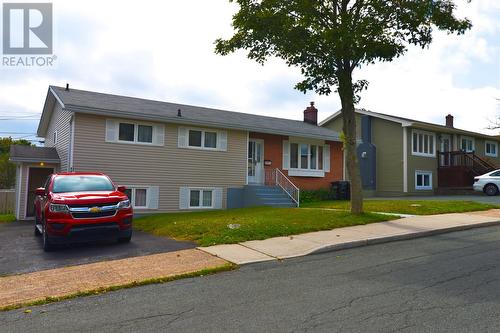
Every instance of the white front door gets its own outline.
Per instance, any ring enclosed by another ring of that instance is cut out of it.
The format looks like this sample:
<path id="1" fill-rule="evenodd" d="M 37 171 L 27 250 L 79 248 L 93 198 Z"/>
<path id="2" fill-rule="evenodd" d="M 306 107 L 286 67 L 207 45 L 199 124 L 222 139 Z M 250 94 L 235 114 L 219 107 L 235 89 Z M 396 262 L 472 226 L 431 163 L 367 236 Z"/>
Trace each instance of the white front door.
<path id="1" fill-rule="evenodd" d="M 446 153 L 451 151 L 451 139 L 449 135 L 442 135 L 441 138 L 441 152 Z M 444 166 L 449 166 L 450 164 L 450 155 L 448 154 L 442 154 L 440 158 L 441 158 L 441 165 Z"/>
<path id="2" fill-rule="evenodd" d="M 264 141 L 259 139 L 250 139 L 248 147 L 248 184 L 264 184 L 264 163 L 263 159 L 264 153 Z"/>

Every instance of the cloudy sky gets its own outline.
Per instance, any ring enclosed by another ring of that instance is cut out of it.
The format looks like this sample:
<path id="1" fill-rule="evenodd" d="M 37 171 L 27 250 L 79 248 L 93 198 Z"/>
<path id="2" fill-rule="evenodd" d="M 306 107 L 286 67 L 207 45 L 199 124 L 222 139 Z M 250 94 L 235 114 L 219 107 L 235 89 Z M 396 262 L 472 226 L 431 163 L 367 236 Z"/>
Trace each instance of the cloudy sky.
<path id="1" fill-rule="evenodd" d="M 226 0 L 140 1 L 113 1 L 65 0 L 54 2 L 54 53 L 58 56 L 54 68 L 8 68 L 0 66 L 0 136 L 13 132 L 20 133 L 11 136 L 33 138 L 48 86 L 69 84 L 73 88 L 91 90 L 272 116 L 301 119 L 303 110 L 313 99 L 320 112 L 319 116 L 322 120 L 340 108 L 338 95 L 318 96 L 311 93 L 305 95 L 292 88 L 301 78 L 298 69 L 289 68 L 279 60 L 273 60 L 261 66 L 246 58 L 243 52 L 223 57 L 214 54 L 214 39 L 231 35 L 231 16 L 238 8 Z M 496 98 L 500 98 L 500 0 L 475 0 L 469 4 L 464 0 L 456 0 L 460 8 L 459 16 L 468 16 L 475 26 L 464 36 L 457 37 L 436 32 L 434 44 L 428 49 L 411 48 L 405 56 L 391 63 L 379 64 L 358 70 L 356 77 L 370 80 L 369 89 L 363 93 L 359 106 L 375 111 L 443 124 L 446 113 L 454 114 L 456 127 L 487 133 L 498 133 L 486 130 L 490 121 L 499 116 L 500 104 Z"/>

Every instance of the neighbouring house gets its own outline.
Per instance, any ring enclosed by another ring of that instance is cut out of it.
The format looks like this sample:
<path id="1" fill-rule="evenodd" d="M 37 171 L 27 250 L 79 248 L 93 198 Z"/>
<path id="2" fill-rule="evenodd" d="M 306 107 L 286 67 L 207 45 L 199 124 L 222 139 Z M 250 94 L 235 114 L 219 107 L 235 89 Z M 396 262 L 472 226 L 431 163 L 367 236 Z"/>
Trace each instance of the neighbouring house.
<path id="1" fill-rule="evenodd" d="M 453 123 L 454 119 L 452 115 L 446 115 L 445 125 L 436 124 L 358 109 L 356 115 L 358 148 L 357 152 L 365 195 L 372 196 L 428 195 L 436 192 L 447 193 L 471 189 L 474 176 L 494 170 L 500 166 L 500 158 L 498 152 L 499 138 L 456 128 Z M 320 123 L 319 125 L 341 133 L 343 126 L 342 113 L 337 112 Z"/>
<path id="2" fill-rule="evenodd" d="M 295 206 L 299 203 L 300 190 L 311 190 L 330 187 L 332 181 L 343 180 L 343 158 L 342 145 L 337 132 L 317 125 L 317 110 L 312 103 L 304 112 L 304 121 L 299 121 L 121 96 L 51 86 L 48 90 L 37 133 L 45 139 L 44 147 L 12 146 L 10 159 L 17 164 L 16 205 L 16 218 L 21 219 L 33 218 L 34 189 L 43 186 L 48 175 L 54 172 L 89 171 L 102 172 L 110 176 L 116 184 L 125 185 L 136 212 L 164 212 L 186 210 L 231 208 L 265 204 L 277 206 Z"/>

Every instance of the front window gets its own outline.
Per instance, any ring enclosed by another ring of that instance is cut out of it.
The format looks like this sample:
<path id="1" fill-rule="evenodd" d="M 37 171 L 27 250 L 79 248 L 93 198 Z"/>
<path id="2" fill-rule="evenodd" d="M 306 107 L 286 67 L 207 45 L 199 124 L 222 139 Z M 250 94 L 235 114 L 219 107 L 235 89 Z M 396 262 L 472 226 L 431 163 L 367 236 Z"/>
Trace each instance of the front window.
<path id="1" fill-rule="evenodd" d="M 114 187 L 112 183 L 107 176 L 91 175 L 68 175 L 66 176 L 58 176 L 54 179 L 52 192 L 57 193 L 78 192 L 101 191 L 113 191 Z"/>
<path id="2" fill-rule="evenodd" d="M 309 146 L 306 144 L 301 144 L 300 147 L 300 168 L 303 169 L 308 169 L 308 162 L 309 150 Z"/>
<path id="3" fill-rule="evenodd" d="M 204 139 L 205 137 L 204 143 L 204 147 L 207 148 L 216 148 L 217 138 L 217 133 L 215 132 L 205 132 Z"/>
<path id="4" fill-rule="evenodd" d="M 290 166 L 293 170 L 294 169 L 298 168 L 298 144 L 294 143 L 291 143 L 290 146 Z"/>
<path id="5" fill-rule="evenodd" d="M 202 133 L 201 131 L 193 130 L 189 130 L 189 146 L 194 147 L 201 147 L 202 145 Z"/>
<path id="6" fill-rule="evenodd" d="M 213 190 L 199 189 L 194 189 L 190 190 L 190 197 L 189 202 L 190 204 L 190 208 L 212 208 L 213 206 Z"/>
<path id="7" fill-rule="evenodd" d="M 128 141 L 133 142 L 134 140 L 134 129 L 135 125 L 134 124 L 124 123 L 120 123 L 119 126 L 119 140 L 122 141 Z"/>
<path id="8" fill-rule="evenodd" d="M 426 171 L 416 171 L 415 176 L 415 188 L 418 190 L 432 190 L 432 172 Z"/>
<path id="9" fill-rule="evenodd" d="M 323 147 L 318 145 L 317 145 L 290 143 L 290 168 L 293 169 L 316 170 L 323 170 Z"/>
<path id="10" fill-rule="evenodd" d="M 152 143 L 153 139 L 153 128 L 152 126 L 142 125 L 138 125 L 138 137 L 137 141 L 140 142 L 148 143 Z"/>
<path id="11" fill-rule="evenodd" d="M 189 147 L 203 148 L 212 149 L 217 149 L 217 132 L 200 130 L 189 130 L 188 143 Z"/>
<path id="12" fill-rule="evenodd" d="M 472 138 L 466 137 L 462 137 L 461 142 L 461 149 L 466 152 L 473 152 L 475 147 L 474 146 L 474 141 Z"/>
<path id="13" fill-rule="evenodd" d="M 491 142 L 487 141 L 485 144 L 485 155 L 488 156 L 492 157 L 496 157 L 498 156 L 497 149 L 498 151 L 498 146 L 496 142 Z"/>
<path id="14" fill-rule="evenodd" d="M 119 141 L 130 142 L 149 143 L 153 143 L 153 126 L 149 125 L 145 125 L 130 123 L 119 123 L 119 133 L 118 137 Z"/>
<path id="15" fill-rule="evenodd" d="M 412 151 L 413 155 L 433 157 L 435 150 L 435 137 L 433 133 L 424 132 L 414 130 L 412 136 Z"/>

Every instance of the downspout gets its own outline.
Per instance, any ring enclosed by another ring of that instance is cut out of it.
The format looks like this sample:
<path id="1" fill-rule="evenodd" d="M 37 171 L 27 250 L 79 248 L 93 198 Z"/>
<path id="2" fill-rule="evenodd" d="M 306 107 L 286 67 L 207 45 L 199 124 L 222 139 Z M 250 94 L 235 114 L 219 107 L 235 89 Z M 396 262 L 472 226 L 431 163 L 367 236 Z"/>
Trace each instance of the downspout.
<path id="1" fill-rule="evenodd" d="M 404 193 L 408 193 L 408 134 L 407 127 L 403 126 L 403 191 Z"/>
<path id="2" fill-rule="evenodd" d="M 71 131 L 70 135 L 69 152 L 68 171 L 72 172 L 73 171 L 74 171 L 73 159 L 74 151 L 74 139 L 75 119 L 75 115 L 73 112 L 73 114 L 70 121 L 70 131 Z"/>
<path id="3" fill-rule="evenodd" d="M 247 135 L 246 152 L 245 160 L 246 180 L 246 184 L 244 185 L 248 185 L 248 161 L 249 143 L 249 131 L 247 131 Z"/>
<path id="4" fill-rule="evenodd" d="M 22 163 L 17 164 L 16 176 L 17 184 L 16 188 L 17 192 L 16 205 L 16 219 L 20 221 L 20 211 L 21 197 L 22 177 Z"/>

